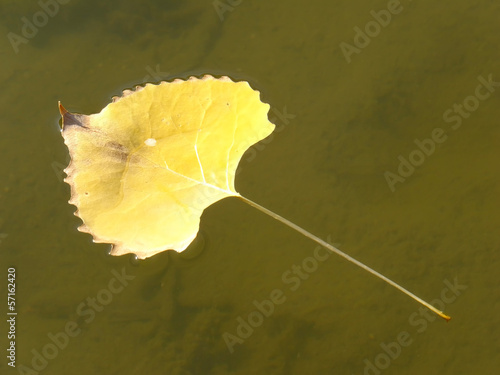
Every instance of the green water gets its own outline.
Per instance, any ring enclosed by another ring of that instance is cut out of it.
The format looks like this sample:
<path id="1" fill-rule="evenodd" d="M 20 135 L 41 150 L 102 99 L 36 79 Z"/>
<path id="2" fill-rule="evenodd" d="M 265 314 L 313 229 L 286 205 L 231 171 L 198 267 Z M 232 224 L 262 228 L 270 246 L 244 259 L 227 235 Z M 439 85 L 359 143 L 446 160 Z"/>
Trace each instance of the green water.
<path id="1" fill-rule="evenodd" d="M 499 239 L 500 210 L 499 151 L 500 87 L 486 81 L 500 82 L 499 5 L 491 1 L 262 1 L 123 1 L 119 3 L 75 0 L 44 10 L 36 1 L 1 1 L 0 82 L 0 230 L 2 313 L 0 347 L 5 355 L 9 346 L 6 296 L 8 267 L 16 268 L 16 368 L 2 355 L 0 374 L 182 374 L 494 374 L 500 368 Z M 272 107 L 270 115 L 279 130 L 243 157 L 236 183 L 237 191 L 328 240 L 451 314 L 449 324 L 426 313 L 412 300 L 334 255 L 328 257 L 310 241 L 238 200 L 224 199 L 205 211 L 201 221 L 202 237 L 184 255 L 166 252 L 139 263 L 129 256 L 109 257 L 106 244 L 93 244 L 90 236 L 75 230 L 80 223 L 69 203 L 69 188 L 62 180 L 68 153 L 59 133 L 57 103 L 59 99 L 70 112 L 96 113 L 123 89 L 140 83 L 187 77 L 207 73 L 249 81 Z M 23 17 L 42 26 L 23 32 Z M 400 157 L 418 164 L 400 168 Z M 355 36 L 366 27 L 372 37 Z"/>

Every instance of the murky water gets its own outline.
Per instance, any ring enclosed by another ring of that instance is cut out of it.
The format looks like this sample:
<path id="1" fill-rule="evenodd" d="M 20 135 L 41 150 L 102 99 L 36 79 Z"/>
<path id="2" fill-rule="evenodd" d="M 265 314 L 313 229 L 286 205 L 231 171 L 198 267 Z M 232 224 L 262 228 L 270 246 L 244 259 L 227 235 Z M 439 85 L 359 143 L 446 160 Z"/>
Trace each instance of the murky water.
<path id="1" fill-rule="evenodd" d="M 124 1 L 119 4 L 74 0 L 48 1 L 3 1 L 1 13 L 0 126 L 0 238 L 2 291 L 7 289 L 7 268 L 16 267 L 15 370 L 4 355 L 0 363 L 0 373 L 43 374 L 372 374 L 492 374 L 500 367 L 498 270 L 499 266 L 500 185 L 498 181 L 500 94 L 499 5 L 490 1 L 309 1 Z M 62 180 L 68 154 L 58 130 L 58 99 L 72 112 L 96 113 L 127 86 L 207 73 L 249 81 L 272 107 L 270 115 L 278 131 L 243 157 L 236 183 L 239 192 L 327 239 L 452 315 L 450 324 L 434 318 L 412 300 L 334 255 L 328 257 L 315 244 L 237 200 L 226 199 L 207 209 L 202 218 L 200 239 L 184 254 L 163 253 L 145 261 L 106 255 L 107 245 L 93 244 L 89 235 L 75 231 L 80 222 L 69 203 L 69 188 Z M 4 354 L 10 345 L 5 321 L 0 342 Z"/>

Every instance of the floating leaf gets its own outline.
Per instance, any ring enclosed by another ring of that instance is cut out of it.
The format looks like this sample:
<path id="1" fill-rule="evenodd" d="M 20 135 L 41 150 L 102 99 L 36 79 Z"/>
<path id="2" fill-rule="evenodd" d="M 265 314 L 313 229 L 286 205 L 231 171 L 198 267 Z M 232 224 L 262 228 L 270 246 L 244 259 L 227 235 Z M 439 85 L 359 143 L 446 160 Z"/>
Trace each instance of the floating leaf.
<path id="1" fill-rule="evenodd" d="M 182 251 L 193 241 L 199 229 L 200 217 L 204 209 L 220 199 L 235 196 L 388 283 L 448 320 L 448 316 L 386 277 L 341 251 L 297 225 L 237 193 L 234 186 L 236 168 L 244 152 L 252 145 L 268 136 L 275 127 L 266 117 L 270 106 L 261 102 L 257 91 L 253 90 L 247 82 L 233 82 L 227 77 L 216 79 L 210 75 L 200 79 L 178 80 L 126 90 L 99 113 L 91 115 L 71 114 L 59 103 L 62 120 L 62 134 L 71 156 L 71 162 L 65 170 L 67 176 L 65 180 L 71 187 L 71 203 L 77 207 L 76 215 L 84 221 L 79 230 L 92 234 L 94 242 L 112 243 L 111 255 L 133 253 L 142 259 L 168 249 Z"/>
<path id="2" fill-rule="evenodd" d="M 238 195 L 234 187 L 234 179 L 237 166 L 244 152 L 253 144 L 268 136 L 275 127 L 266 117 L 270 106 L 261 102 L 258 93 L 245 82 L 233 82 L 227 77 L 216 79 L 210 75 L 200 79 L 178 80 L 127 90 L 99 113 L 87 116 L 69 113 L 60 105 L 63 121 L 62 134 L 70 152 L 71 163 L 65 170 L 68 177 L 64 180 L 71 186 L 71 203 L 77 206 L 77 214 L 84 223 L 78 230 L 90 233 L 96 242 L 113 243 L 111 255 L 133 253 L 142 259 L 168 249 L 183 251 L 197 235 L 201 213 L 206 207 L 223 198 Z"/>

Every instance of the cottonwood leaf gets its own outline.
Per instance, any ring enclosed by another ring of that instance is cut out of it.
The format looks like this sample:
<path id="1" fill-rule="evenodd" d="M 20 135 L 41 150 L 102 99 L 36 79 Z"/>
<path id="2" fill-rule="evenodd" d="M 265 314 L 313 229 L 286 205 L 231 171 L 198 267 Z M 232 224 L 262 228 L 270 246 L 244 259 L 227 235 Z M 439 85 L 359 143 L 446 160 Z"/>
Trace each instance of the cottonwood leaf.
<path id="1" fill-rule="evenodd" d="M 162 82 L 158 85 L 148 84 L 124 91 L 122 97 L 117 97 L 99 113 L 90 115 L 74 114 L 67 111 L 59 103 L 62 120 L 62 134 L 72 159 L 65 171 L 65 181 L 71 186 L 71 198 L 69 202 L 77 207 L 76 214 L 84 223 L 77 229 L 92 234 L 94 242 L 112 243 L 111 255 L 133 253 L 142 259 L 168 249 L 182 251 L 193 241 L 199 229 L 200 216 L 205 208 L 225 197 L 239 196 L 234 187 L 234 178 L 238 163 L 247 149 L 273 132 L 274 126 L 268 119 L 269 105 L 261 102 L 259 92 L 252 89 L 247 82 L 234 82 L 227 77 L 205 76 L 201 79 L 193 77 L 186 81 Z"/>
<path id="2" fill-rule="evenodd" d="M 77 207 L 75 214 L 84 221 L 79 230 L 92 234 L 94 242 L 112 243 L 111 255 L 133 253 L 142 259 L 168 249 L 183 251 L 193 241 L 199 229 L 200 216 L 205 208 L 223 198 L 234 196 L 365 270 L 399 290 L 448 321 L 449 316 L 395 282 L 294 223 L 236 192 L 234 186 L 236 168 L 243 154 L 250 146 L 268 136 L 274 129 L 267 116 L 269 105 L 261 102 L 258 92 L 251 89 L 247 82 L 233 82 L 227 77 L 216 79 L 210 75 L 199 79 L 192 77 L 186 81 L 178 80 L 126 90 L 98 114 L 86 115 L 68 113 L 59 102 L 62 119 L 62 133 L 71 157 L 65 180 L 71 187 L 71 203 Z"/>

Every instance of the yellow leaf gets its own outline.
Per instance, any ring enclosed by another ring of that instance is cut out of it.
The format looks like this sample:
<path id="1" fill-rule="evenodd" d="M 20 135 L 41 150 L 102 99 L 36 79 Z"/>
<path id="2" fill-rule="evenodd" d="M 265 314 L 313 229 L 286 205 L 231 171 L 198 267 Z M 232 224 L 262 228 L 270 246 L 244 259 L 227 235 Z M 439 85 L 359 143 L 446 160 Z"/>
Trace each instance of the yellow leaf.
<path id="1" fill-rule="evenodd" d="M 210 75 L 201 79 L 177 80 L 156 85 L 148 84 L 133 91 L 127 90 L 99 113 L 87 116 L 69 113 L 60 105 L 63 122 L 62 134 L 70 152 L 71 163 L 65 170 L 67 176 L 65 180 L 71 187 L 71 203 L 78 207 L 76 214 L 84 223 L 78 230 L 90 233 L 96 242 L 112 243 L 111 255 L 133 253 L 142 259 L 168 249 L 183 251 L 192 241 L 198 232 L 200 217 L 204 209 L 218 200 L 231 196 L 239 196 L 234 187 L 235 170 L 244 152 L 252 145 L 269 135 L 275 127 L 266 117 L 270 106 L 260 101 L 259 92 L 253 90 L 247 82 L 233 82 L 227 77 L 216 79 Z"/>
<path id="2" fill-rule="evenodd" d="M 237 193 L 234 188 L 234 179 L 237 166 L 244 152 L 252 145 L 271 134 L 275 126 L 267 120 L 269 105 L 261 102 L 257 91 L 252 90 L 247 82 L 233 82 L 227 77 L 216 79 L 210 75 L 199 79 L 192 77 L 186 81 L 178 80 L 126 90 L 98 114 L 84 115 L 68 113 L 59 102 L 60 113 L 63 119 L 62 134 L 71 156 L 71 162 L 65 170 L 67 176 L 65 180 L 71 187 L 71 203 L 77 207 L 75 214 L 84 221 L 79 230 L 92 234 L 94 242 L 112 243 L 111 255 L 133 253 L 143 259 L 168 249 L 182 251 L 194 240 L 199 228 L 200 217 L 204 209 L 220 199 L 234 196 L 286 225 L 386 282 L 446 319 L 450 317 L 388 278 L 355 259 L 299 226 Z"/>

